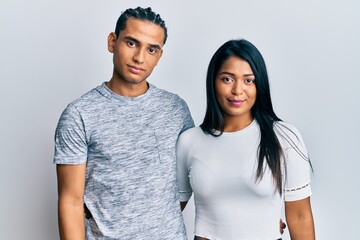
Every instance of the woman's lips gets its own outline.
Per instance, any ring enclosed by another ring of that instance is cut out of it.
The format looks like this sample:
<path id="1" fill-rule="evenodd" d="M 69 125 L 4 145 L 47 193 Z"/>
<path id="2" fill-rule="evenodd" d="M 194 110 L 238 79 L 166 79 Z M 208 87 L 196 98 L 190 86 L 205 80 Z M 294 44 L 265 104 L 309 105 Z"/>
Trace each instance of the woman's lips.
<path id="1" fill-rule="evenodd" d="M 229 101 L 231 105 L 236 106 L 241 106 L 245 101 L 246 100 L 236 99 L 231 99 L 227 100 Z"/>

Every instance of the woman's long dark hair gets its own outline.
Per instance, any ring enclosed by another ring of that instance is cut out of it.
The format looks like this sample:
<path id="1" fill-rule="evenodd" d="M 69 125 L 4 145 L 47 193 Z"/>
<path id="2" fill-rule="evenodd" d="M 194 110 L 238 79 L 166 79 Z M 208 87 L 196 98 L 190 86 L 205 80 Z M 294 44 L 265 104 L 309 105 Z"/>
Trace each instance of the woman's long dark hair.
<path id="1" fill-rule="evenodd" d="M 256 88 L 257 94 L 255 103 L 251 110 L 254 118 L 260 126 L 261 138 L 258 150 L 258 165 L 256 175 L 257 182 L 261 180 L 264 174 L 264 159 L 265 159 L 271 171 L 278 191 L 282 194 L 282 183 L 281 158 L 283 154 L 281 146 L 274 129 L 274 123 L 283 121 L 277 117 L 273 109 L 270 93 L 269 81 L 265 62 L 261 54 L 255 46 L 246 40 L 242 39 L 240 40 L 231 40 L 222 45 L 215 53 L 212 58 L 208 67 L 206 83 L 207 99 L 207 107 L 205 117 L 202 124 L 200 126 L 204 132 L 216 136 L 220 136 L 224 130 L 224 120 L 222 110 L 217 101 L 215 86 L 215 81 L 216 75 L 224 62 L 232 56 L 236 56 L 248 62 L 252 70 L 255 77 Z"/>

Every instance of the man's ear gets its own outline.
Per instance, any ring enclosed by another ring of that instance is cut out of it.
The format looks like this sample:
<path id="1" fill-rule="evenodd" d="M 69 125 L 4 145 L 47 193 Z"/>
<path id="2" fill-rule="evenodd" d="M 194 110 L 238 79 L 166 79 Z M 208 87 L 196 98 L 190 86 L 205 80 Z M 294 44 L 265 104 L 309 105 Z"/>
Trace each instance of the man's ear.
<path id="1" fill-rule="evenodd" d="M 108 40 L 107 38 L 108 44 L 108 51 L 112 53 L 114 52 L 115 44 L 116 46 L 117 37 L 115 33 L 113 32 L 111 32 L 108 36 Z"/>
<path id="2" fill-rule="evenodd" d="M 163 52 L 163 49 L 161 49 L 160 52 L 160 54 L 159 54 L 157 62 L 155 66 L 157 65 L 159 61 L 162 56 Z"/>

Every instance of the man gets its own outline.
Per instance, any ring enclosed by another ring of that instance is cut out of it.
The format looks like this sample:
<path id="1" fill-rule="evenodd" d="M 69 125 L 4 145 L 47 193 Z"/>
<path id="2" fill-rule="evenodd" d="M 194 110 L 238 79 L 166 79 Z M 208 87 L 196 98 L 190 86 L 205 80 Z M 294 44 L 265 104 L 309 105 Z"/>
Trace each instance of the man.
<path id="1" fill-rule="evenodd" d="M 146 81 L 161 57 L 167 36 L 167 29 L 161 17 L 149 8 L 144 9 L 139 7 L 135 9 L 127 9 L 118 19 L 115 31 L 108 35 L 108 49 L 113 55 L 114 68 L 112 78 L 69 104 L 60 117 L 55 136 L 55 154 L 54 161 L 57 165 L 57 171 L 59 198 L 58 202 L 59 230 L 61 239 L 167 239 L 186 240 L 186 233 L 180 209 L 176 173 L 175 145 L 179 134 L 194 125 L 186 103 L 176 95 L 157 88 Z"/>

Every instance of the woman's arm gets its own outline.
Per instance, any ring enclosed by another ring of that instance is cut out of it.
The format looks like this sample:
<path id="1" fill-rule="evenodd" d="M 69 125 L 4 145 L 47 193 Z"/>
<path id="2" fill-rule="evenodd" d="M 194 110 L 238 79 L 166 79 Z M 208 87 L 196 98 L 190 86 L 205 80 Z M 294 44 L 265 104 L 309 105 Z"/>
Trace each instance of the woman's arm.
<path id="1" fill-rule="evenodd" d="M 286 220 L 290 234 L 292 240 L 315 240 L 315 233 L 314 224 L 311 207 L 310 201 L 310 197 L 301 200 L 285 202 L 285 210 Z"/>
<path id="2" fill-rule="evenodd" d="M 85 182 L 86 168 L 86 164 L 76 165 L 59 165 L 58 163 L 57 168 L 58 192 L 58 211 L 59 231 L 61 240 L 78 240 L 85 239 L 84 206 L 83 198 Z"/>

